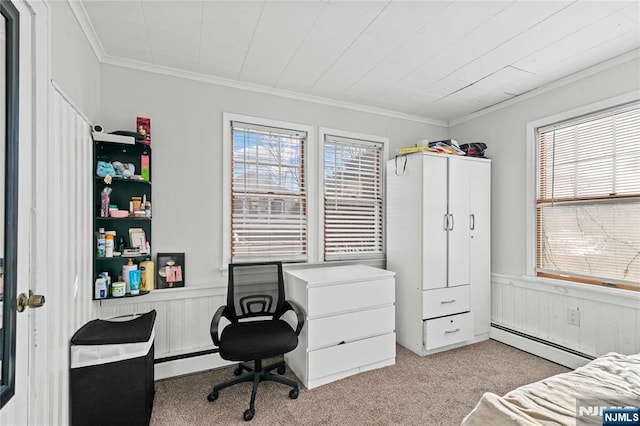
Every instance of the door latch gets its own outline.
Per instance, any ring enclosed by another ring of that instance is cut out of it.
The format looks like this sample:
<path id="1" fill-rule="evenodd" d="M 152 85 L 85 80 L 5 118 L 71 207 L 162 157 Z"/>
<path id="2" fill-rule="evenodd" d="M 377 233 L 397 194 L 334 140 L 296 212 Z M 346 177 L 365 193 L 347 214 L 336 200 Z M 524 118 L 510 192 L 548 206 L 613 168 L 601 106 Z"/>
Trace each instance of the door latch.
<path id="1" fill-rule="evenodd" d="M 42 295 L 36 295 L 29 289 L 29 297 L 24 293 L 19 294 L 17 301 L 17 312 L 23 312 L 26 307 L 37 308 L 43 306 L 45 302 L 45 297 Z"/>

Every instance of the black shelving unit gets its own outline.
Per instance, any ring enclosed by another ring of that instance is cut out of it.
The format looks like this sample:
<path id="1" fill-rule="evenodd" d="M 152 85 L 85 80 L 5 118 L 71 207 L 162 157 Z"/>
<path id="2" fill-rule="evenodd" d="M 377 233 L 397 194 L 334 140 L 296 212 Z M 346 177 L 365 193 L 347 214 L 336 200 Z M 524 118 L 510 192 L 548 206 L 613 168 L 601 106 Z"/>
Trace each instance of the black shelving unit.
<path id="1" fill-rule="evenodd" d="M 144 230 L 146 240 L 152 245 L 151 237 L 152 223 L 151 217 L 128 217 L 124 218 L 106 217 L 101 217 L 101 193 L 104 187 L 111 187 L 109 205 L 115 205 L 121 210 L 129 210 L 129 203 L 132 197 L 137 196 L 142 197 L 146 195 L 146 200 L 152 204 L 152 177 L 151 148 L 148 144 L 138 142 L 134 144 L 100 141 L 94 141 L 93 172 L 95 177 L 93 188 L 94 213 L 93 226 L 94 233 L 93 242 L 93 272 L 92 293 L 94 301 L 102 299 L 95 299 L 95 281 L 101 272 L 106 272 L 110 275 L 112 284 L 117 281 L 120 272 L 130 257 L 136 264 L 147 258 L 151 258 L 151 253 L 131 256 L 97 257 L 97 238 L 99 229 L 103 227 L 105 231 L 115 231 L 114 252 L 118 252 L 118 241 L 123 238 L 125 248 L 131 248 L 129 233 L 129 228 L 140 228 Z M 112 176 L 110 183 L 105 182 L 105 177 L 97 175 L 97 168 L 99 160 L 109 163 L 118 161 L 124 164 L 131 163 L 135 166 L 134 175 L 141 176 L 141 160 L 144 155 L 148 156 L 149 164 L 148 180 Z M 123 297 L 134 297 L 139 296 L 127 294 Z M 107 298 L 113 298 L 109 290 Z M 148 293 L 140 291 L 140 295 Z"/>

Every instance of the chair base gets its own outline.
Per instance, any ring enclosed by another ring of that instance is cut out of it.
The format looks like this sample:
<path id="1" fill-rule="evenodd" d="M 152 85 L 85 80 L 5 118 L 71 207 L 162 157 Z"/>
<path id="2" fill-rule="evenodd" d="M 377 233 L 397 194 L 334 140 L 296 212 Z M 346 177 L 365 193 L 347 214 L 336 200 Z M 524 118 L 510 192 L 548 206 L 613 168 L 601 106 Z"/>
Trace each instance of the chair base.
<path id="1" fill-rule="evenodd" d="M 251 420 L 255 414 L 255 400 L 259 383 L 263 381 L 271 381 L 290 386 L 292 388 L 289 393 L 290 399 L 296 399 L 299 394 L 298 382 L 270 373 L 276 368 L 279 375 L 285 374 L 286 369 L 284 360 L 269 365 L 263 368 L 262 365 L 262 360 L 254 360 L 254 369 L 243 363 L 238 364 L 238 366 L 234 371 L 234 375 L 239 376 L 235 378 L 219 384 L 215 385 L 211 393 L 209 394 L 207 399 L 211 402 L 215 401 L 218 397 L 219 391 L 236 384 L 246 382 L 253 382 L 249 409 L 245 410 L 244 415 L 244 420 L 247 421 Z M 240 377 L 243 370 L 249 371 Z"/>

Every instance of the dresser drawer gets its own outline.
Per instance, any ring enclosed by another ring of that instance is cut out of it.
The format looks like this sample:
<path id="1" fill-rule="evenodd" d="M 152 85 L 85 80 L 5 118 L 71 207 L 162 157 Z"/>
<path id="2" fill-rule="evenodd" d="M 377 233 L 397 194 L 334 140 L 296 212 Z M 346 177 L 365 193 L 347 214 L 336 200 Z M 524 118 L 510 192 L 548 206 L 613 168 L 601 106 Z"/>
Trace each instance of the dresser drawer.
<path id="1" fill-rule="evenodd" d="M 371 364 L 395 357 L 395 332 L 383 335 L 325 348 L 311 351 L 308 354 L 308 379 L 309 381 L 345 371 L 358 368 L 364 367 Z"/>
<path id="2" fill-rule="evenodd" d="M 312 317 L 325 315 L 389 304 L 395 303 L 395 282 L 393 278 L 385 279 L 361 281 L 314 287 L 308 289 L 308 305 L 307 316 Z"/>
<path id="3" fill-rule="evenodd" d="M 470 311 L 470 285 L 462 285 L 464 286 L 451 287 L 422 291 L 423 301 L 423 319 L 427 319 L 440 317 Z"/>
<path id="4" fill-rule="evenodd" d="M 428 350 L 461 342 L 472 339 L 474 335 L 474 330 L 473 315 L 471 312 L 424 321 L 424 339 L 427 351 Z"/>
<path id="5" fill-rule="evenodd" d="M 395 310 L 393 305 L 389 305 L 381 308 L 371 309 L 330 316 L 312 319 L 308 321 L 308 348 L 313 349 L 337 344 L 344 341 L 351 341 L 367 337 L 393 332 L 395 328 Z"/>

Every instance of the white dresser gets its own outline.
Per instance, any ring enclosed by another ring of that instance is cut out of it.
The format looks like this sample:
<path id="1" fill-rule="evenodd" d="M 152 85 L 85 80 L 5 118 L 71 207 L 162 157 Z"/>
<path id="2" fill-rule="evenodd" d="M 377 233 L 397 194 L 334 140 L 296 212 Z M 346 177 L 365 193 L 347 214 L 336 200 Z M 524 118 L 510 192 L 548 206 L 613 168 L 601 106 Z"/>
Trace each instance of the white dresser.
<path id="1" fill-rule="evenodd" d="M 285 355 L 286 362 L 307 389 L 313 388 L 360 372 L 395 364 L 395 273 L 365 265 L 351 265 L 291 270 L 285 272 L 286 298 L 295 302 L 304 310 L 305 324 L 299 336 L 299 344 L 295 350 Z"/>

